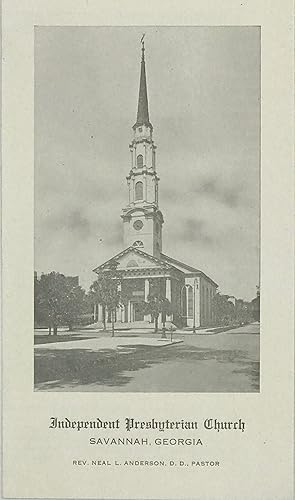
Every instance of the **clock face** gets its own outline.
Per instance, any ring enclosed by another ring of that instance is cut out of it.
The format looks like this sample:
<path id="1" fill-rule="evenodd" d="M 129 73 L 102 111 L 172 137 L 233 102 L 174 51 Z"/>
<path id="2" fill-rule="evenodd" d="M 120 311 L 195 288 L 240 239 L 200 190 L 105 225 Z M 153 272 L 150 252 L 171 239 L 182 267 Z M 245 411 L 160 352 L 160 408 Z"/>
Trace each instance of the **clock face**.
<path id="1" fill-rule="evenodd" d="M 138 231 L 142 229 L 143 225 L 143 222 L 140 220 L 136 220 L 133 225 L 134 229 Z"/>

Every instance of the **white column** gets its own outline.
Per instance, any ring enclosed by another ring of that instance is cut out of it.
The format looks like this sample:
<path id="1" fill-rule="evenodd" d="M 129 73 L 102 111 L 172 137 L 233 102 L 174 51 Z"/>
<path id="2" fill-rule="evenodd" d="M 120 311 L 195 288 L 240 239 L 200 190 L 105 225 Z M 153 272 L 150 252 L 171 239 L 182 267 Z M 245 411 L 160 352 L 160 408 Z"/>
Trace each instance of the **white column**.
<path id="1" fill-rule="evenodd" d="M 196 326 L 201 326 L 201 305 L 200 286 L 200 281 L 198 278 L 196 286 Z"/>
<path id="2" fill-rule="evenodd" d="M 146 303 L 149 293 L 150 284 L 148 279 L 145 279 L 144 299 L 145 301 Z M 151 321 L 151 315 L 149 314 L 145 315 L 144 316 L 144 321 L 149 322 Z"/>
<path id="3" fill-rule="evenodd" d="M 145 191 L 144 198 L 146 202 L 147 200 L 147 177 L 145 173 L 144 175 L 144 187 Z"/>
<path id="4" fill-rule="evenodd" d="M 149 293 L 149 286 L 150 284 L 148 279 L 145 279 L 145 283 L 144 298 L 144 299 L 146 303 Z"/>
<path id="5" fill-rule="evenodd" d="M 121 309 L 119 305 L 116 309 L 116 322 L 121 322 Z"/>
<path id="6" fill-rule="evenodd" d="M 130 302 L 130 321 L 133 322 L 134 320 L 134 306 L 133 302 Z"/>
<path id="7" fill-rule="evenodd" d="M 98 321 L 102 321 L 103 317 L 102 310 L 102 305 L 100 304 L 98 304 L 98 313 L 97 318 L 98 316 Z"/>
<path id="8" fill-rule="evenodd" d="M 171 278 L 166 278 L 166 297 L 171 303 Z"/>
<path id="9" fill-rule="evenodd" d="M 171 278 L 166 278 L 166 297 L 172 305 L 172 299 L 171 282 Z M 167 321 L 172 321 L 172 315 L 167 315 Z"/>
<path id="10" fill-rule="evenodd" d="M 93 321 L 96 322 L 96 304 L 94 304 L 93 309 Z"/>

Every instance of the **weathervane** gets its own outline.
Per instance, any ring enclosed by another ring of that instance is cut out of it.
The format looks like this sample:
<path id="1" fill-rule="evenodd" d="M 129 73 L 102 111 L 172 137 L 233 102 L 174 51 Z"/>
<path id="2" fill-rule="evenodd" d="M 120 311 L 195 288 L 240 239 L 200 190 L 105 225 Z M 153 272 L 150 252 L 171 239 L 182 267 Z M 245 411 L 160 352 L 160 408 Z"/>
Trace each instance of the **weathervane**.
<path id="1" fill-rule="evenodd" d="M 141 38 L 140 42 L 142 45 L 142 58 L 144 61 L 144 50 L 145 52 L 144 41 L 145 34 L 144 32 Z"/>

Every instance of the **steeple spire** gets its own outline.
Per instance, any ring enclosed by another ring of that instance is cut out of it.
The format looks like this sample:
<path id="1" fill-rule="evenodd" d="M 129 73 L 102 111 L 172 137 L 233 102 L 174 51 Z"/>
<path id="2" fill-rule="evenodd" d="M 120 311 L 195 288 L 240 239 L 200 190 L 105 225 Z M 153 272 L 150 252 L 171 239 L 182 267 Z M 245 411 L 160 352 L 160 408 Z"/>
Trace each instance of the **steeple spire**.
<path id="1" fill-rule="evenodd" d="M 128 202 L 122 213 L 124 232 L 124 244 L 127 248 L 132 245 L 142 248 L 146 252 L 160 259 L 162 248 L 162 234 L 163 216 L 159 208 L 159 178 L 156 171 L 156 146 L 153 139 L 153 128 L 149 119 L 145 65 L 145 59 L 144 34 L 141 40 L 141 68 L 138 105 L 137 120 L 133 127 L 133 138 L 129 146 L 131 157 L 129 174 L 126 176 L 128 188 Z"/>
<path id="2" fill-rule="evenodd" d="M 145 55 L 144 38 L 144 34 L 141 39 L 142 48 L 141 49 L 142 53 L 141 64 L 140 85 L 139 90 L 139 94 L 137 114 L 137 119 L 135 124 L 133 128 L 144 125 L 151 126 L 149 119 L 148 103 L 147 92 L 146 73 L 145 66 Z"/>

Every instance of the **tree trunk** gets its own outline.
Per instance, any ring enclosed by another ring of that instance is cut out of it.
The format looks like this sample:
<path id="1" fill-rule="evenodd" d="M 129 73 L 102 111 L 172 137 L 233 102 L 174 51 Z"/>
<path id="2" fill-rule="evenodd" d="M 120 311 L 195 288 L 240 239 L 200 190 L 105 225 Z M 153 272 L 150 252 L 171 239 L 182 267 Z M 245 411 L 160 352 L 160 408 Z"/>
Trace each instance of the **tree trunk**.
<path id="1" fill-rule="evenodd" d="M 161 338 L 163 339 L 167 339 L 166 331 L 165 327 L 163 327 L 162 332 Z"/>
<path id="2" fill-rule="evenodd" d="M 102 306 L 103 326 L 103 331 L 106 331 L 106 310 L 105 306 Z"/>
<path id="3" fill-rule="evenodd" d="M 53 335 L 57 335 L 57 326 L 54 326 L 53 331 Z"/>
<path id="4" fill-rule="evenodd" d="M 69 324 L 71 325 L 68 325 L 68 331 L 72 331 L 73 329 L 73 325 Z"/>
<path id="5" fill-rule="evenodd" d="M 50 324 L 48 328 L 49 330 L 48 335 L 51 335 L 52 328 Z"/>
<path id="6" fill-rule="evenodd" d="M 115 311 L 113 311 L 111 312 L 112 318 L 112 337 L 116 336 L 115 335 Z"/>
<path id="7" fill-rule="evenodd" d="M 114 337 L 115 328 L 114 327 L 114 322 L 115 316 L 114 309 L 111 313 L 112 327 L 112 332 L 111 336 Z"/>
<path id="8" fill-rule="evenodd" d="M 159 332 L 158 331 L 158 316 L 155 316 L 155 333 Z"/>

